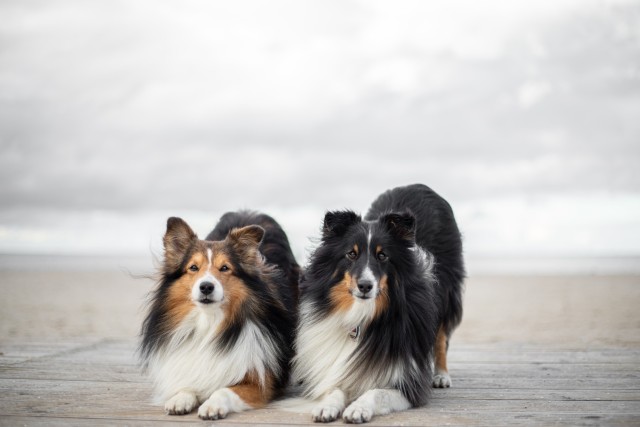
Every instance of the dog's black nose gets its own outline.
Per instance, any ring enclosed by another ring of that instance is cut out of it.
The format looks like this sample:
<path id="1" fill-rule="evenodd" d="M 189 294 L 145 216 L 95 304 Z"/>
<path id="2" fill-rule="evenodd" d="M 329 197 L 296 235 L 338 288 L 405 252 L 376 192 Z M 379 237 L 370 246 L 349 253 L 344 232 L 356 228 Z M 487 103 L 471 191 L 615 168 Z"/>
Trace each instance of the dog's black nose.
<path id="1" fill-rule="evenodd" d="M 364 294 L 368 293 L 373 287 L 373 283 L 370 281 L 359 281 L 357 285 L 358 289 Z"/>
<path id="2" fill-rule="evenodd" d="M 202 282 L 200 285 L 200 290 L 203 295 L 210 295 L 214 290 L 214 284 L 210 282 Z"/>

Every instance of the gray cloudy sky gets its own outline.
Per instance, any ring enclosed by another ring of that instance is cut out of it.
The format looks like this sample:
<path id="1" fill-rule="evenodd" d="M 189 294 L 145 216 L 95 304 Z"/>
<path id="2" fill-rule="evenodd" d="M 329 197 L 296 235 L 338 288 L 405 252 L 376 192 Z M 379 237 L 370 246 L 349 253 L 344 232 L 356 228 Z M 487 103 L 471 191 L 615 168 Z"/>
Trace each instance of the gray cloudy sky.
<path id="1" fill-rule="evenodd" d="M 286 227 L 299 257 L 303 256 L 327 209 L 348 207 L 363 212 L 376 195 L 390 187 L 416 182 L 427 183 L 453 203 L 470 254 L 640 255 L 640 3 L 631 1 L 380 1 L 233 1 L 2 1 L 0 7 L 0 253 L 147 253 L 158 248 L 167 215 L 182 215 L 203 236 L 223 211 L 250 207 L 270 212 Z"/>

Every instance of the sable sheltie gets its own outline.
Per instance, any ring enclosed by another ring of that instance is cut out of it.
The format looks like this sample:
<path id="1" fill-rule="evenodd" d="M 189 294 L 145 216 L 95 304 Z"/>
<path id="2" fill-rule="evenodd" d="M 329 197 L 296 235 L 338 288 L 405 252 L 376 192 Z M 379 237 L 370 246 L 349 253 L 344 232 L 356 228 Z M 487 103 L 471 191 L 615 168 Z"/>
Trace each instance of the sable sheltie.
<path id="1" fill-rule="evenodd" d="M 164 259 L 157 288 L 151 296 L 149 311 L 142 326 L 141 357 L 154 382 L 156 399 L 171 415 L 188 414 L 199 405 L 198 414 L 201 419 L 225 418 L 228 413 L 261 407 L 278 395 L 288 382 L 296 319 L 296 307 L 299 267 L 294 258 L 286 235 L 277 222 L 267 215 L 247 212 L 226 213 L 205 240 L 201 240 L 181 218 L 169 217 L 164 238 Z"/>
<path id="2" fill-rule="evenodd" d="M 342 415 L 344 421 L 355 423 L 367 422 L 374 416 L 425 404 L 431 387 L 449 387 L 451 383 L 446 362 L 449 338 L 462 317 L 462 282 L 465 275 L 463 263 L 461 237 L 450 204 L 425 185 L 412 185 L 387 191 L 375 200 L 364 219 L 352 211 L 329 211 L 324 218 L 321 242 L 312 254 L 301 281 L 301 302 L 294 360 L 294 379 L 302 385 L 304 396 L 318 401 L 312 412 L 313 421 L 330 422 Z"/>

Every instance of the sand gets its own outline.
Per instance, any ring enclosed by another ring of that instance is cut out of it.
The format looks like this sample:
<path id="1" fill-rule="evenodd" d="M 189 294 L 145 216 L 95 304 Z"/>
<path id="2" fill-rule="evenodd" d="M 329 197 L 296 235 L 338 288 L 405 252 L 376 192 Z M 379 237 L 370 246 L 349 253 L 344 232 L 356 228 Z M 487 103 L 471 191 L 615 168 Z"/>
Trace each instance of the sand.
<path id="1" fill-rule="evenodd" d="M 477 276 L 467 279 L 466 286 L 464 320 L 454 336 L 451 345 L 516 343 L 526 345 L 540 345 L 568 348 L 619 347 L 636 347 L 640 345 L 640 276 L 572 276 L 568 277 L 516 276 Z M 54 271 L 5 271 L 0 271 L 0 341 L 18 339 L 63 339 L 92 337 L 136 339 L 143 316 L 145 298 L 155 285 L 151 279 L 135 278 L 125 272 L 113 271 L 86 271 L 76 272 Z"/>

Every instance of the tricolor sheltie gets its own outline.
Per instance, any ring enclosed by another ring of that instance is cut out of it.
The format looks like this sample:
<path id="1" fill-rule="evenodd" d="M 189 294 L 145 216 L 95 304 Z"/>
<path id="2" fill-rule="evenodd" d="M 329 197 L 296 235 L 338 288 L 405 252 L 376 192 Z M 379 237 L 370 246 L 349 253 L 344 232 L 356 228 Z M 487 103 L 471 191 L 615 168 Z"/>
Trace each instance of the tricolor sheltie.
<path id="1" fill-rule="evenodd" d="M 144 363 L 154 381 L 156 400 L 163 403 L 167 414 L 188 414 L 199 405 L 198 416 L 204 419 L 225 418 L 228 413 L 261 407 L 278 395 L 287 384 L 295 329 L 297 292 L 299 269 L 291 251 L 287 237 L 279 225 L 267 215 L 246 212 L 226 213 L 206 240 L 201 240 L 181 218 L 169 218 L 164 239 L 164 259 L 159 283 L 151 298 L 149 311 L 143 324 L 140 352 Z"/>
<path id="2" fill-rule="evenodd" d="M 424 185 L 413 185 L 390 190 L 378 197 L 363 220 L 353 211 L 327 212 L 324 221 L 321 244 L 314 251 L 301 281 L 301 306 L 294 361 L 294 379 L 302 385 L 306 397 L 318 401 L 311 414 L 314 421 L 331 422 L 341 415 L 345 421 L 356 423 L 367 422 L 374 416 L 425 404 L 431 387 L 449 387 L 451 382 L 447 369 L 446 359 L 449 337 L 462 317 L 462 282 L 465 274 L 463 265 L 461 237 L 451 208 L 446 201 Z"/>

